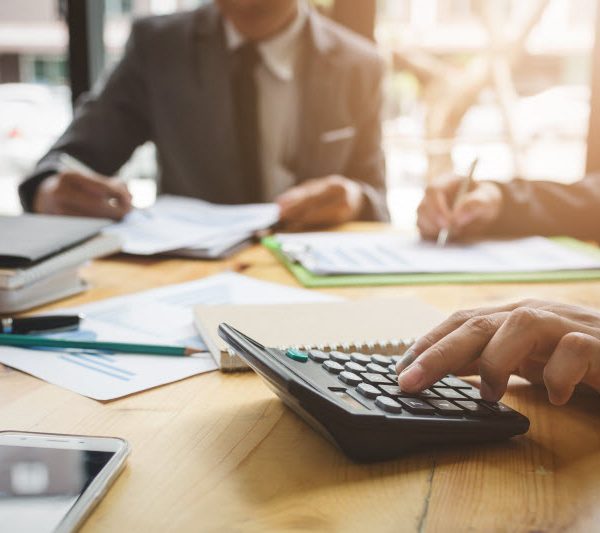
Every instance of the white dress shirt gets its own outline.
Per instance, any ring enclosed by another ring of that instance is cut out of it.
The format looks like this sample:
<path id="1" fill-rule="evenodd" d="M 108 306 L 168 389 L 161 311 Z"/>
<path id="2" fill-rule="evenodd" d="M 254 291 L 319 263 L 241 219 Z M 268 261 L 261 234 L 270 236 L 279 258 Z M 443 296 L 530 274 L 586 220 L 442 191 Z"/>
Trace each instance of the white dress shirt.
<path id="1" fill-rule="evenodd" d="M 289 167 L 295 155 L 298 135 L 300 92 L 297 69 L 302 43 L 302 34 L 308 15 L 308 7 L 303 0 L 299 0 L 297 16 L 284 30 L 268 40 L 261 41 L 256 45 L 262 60 L 256 71 L 256 77 L 258 96 L 260 139 L 260 159 L 265 199 L 271 201 L 295 183 L 295 178 Z M 224 25 L 226 42 L 229 50 L 235 50 L 246 42 L 246 38 L 240 34 L 231 22 L 225 18 Z"/>

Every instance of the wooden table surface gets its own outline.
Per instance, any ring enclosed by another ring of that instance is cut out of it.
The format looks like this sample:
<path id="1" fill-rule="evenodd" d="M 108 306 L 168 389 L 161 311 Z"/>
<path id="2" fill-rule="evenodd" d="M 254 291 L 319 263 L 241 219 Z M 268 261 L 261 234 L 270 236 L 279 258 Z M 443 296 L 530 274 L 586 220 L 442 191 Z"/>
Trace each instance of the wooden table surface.
<path id="1" fill-rule="evenodd" d="M 216 371 L 107 403 L 97 402 L 0 365 L 0 429 L 121 436 L 131 443 L 133 450 L 126 469 L 83 527 L 84 531 L 395 531 L 600 531 L 600 397 L 579 394 L 564 408 L 549 406 L 544 390 L 521 382 L 512 383 L 504 401 L 530 417 L 532 427 L 526 435 L 501 443 L 415 453 L 393 461 L 371 465 L 353 464 L 285 407 L 254 374 L 223 375 Z M 96 261 L 83 270 L 92 287 L 88 292 L 45 308 L 52 309 L 202 277 L 231 268 L 258 279 L 297 285 L 294 280 L 267 251 L 257 246 L 221 263 L 171 259 L 133 259 L 122 256 Z M 444 310 L 531 296 L 600 306 L 600 282 L 579 282 L 547 285 L 519 284 L 431 286 L 334 289 L 329 292 L 351 298 L 415 294 Z"/>

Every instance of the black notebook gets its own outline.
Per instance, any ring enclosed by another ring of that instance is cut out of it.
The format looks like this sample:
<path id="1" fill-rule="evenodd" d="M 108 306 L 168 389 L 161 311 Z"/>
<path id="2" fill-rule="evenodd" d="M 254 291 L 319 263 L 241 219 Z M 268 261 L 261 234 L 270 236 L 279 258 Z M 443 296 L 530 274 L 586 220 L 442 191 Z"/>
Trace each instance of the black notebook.
<path id="1" fill-rule="evenodd" d="M 73 217 L 31 214 L 25 214 L 18 216 L 0 216 L 0 268 L 17 268 L 29 266 L 72 247 L 92 237 L 105 227 L 111 224 L 111 220 L 83 217 Z"/>

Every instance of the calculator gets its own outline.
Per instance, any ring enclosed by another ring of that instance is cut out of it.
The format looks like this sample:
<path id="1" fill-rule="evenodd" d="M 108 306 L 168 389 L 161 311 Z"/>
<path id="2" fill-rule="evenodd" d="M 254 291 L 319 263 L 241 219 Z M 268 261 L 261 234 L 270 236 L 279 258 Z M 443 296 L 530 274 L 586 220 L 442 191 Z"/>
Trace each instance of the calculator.
<path id="1" fill-rule="evenodd" d="M 428 445 L 440 445 L 494 441 L 525 433 L 529 427 L 529 419 L 501 402 L 493 403 L 482 400 L 477 389 L 454 376 L 447 376 L 419 394 L 405 394 L 398 385 L 395 364 L 400 356 L 394 356 L 309 349 L 266 347 L 226 323 L 219 325 L 219 335 L 246 363 L 262 377 L 286 405 L 354 461 L 367 462 L 387 460 Z"/>

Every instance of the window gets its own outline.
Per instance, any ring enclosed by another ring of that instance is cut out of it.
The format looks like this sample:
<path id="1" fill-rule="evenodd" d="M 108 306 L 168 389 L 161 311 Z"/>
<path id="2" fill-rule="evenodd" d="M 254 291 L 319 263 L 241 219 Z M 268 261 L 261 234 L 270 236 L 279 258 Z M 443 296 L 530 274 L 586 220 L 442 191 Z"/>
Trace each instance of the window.
<path id="1" fill-rule="evenodd" d="M 388 61 L 385 139 L 392 210 L 403 225 L 414 226 L 415 210 L 426 182 L 441 173 L 464 170 L 474 155 L 480 156 L 477 178 L 509 179 L 517 175 L 525 178 L 573 181 L 584 175 L 590 103 L 591 56 L 594 40 L 596 2 L 592 0 L 550 0 L 539 2 L 516 0 L 485 2 L 462 0 L 379 0 L 376 33 L 378 43 Z"/>
<path id="2" fill-rule="evenodd" d="M 68 86 L 67 57 L 67 28 L 60 16 L 59 3 L 55 0 L 4 0 L 0 5 L 0 117 L 0 213 L 17 213 L 20 209 L 15 188 L 21 177 L 27 174 L 68 123 L 71 117 L 70 94 Z"/>

